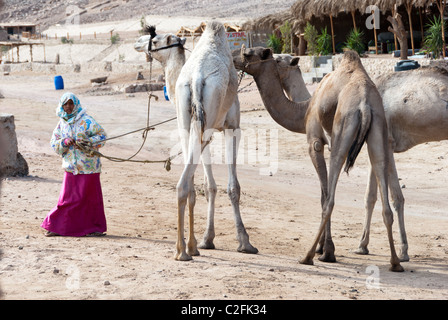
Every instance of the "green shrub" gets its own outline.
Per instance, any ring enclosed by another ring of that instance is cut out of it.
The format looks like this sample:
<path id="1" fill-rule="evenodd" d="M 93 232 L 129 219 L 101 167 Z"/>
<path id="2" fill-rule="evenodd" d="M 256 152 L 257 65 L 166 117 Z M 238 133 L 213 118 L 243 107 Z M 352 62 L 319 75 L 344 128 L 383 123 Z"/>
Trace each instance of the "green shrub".
<path id="1" fill-rule="evenodd" d="M 348 36 L 345 44 L 347 48 L 356 51 L 360 56 L 364 53 L 365 49 L 364 37 L 364 33 L 363 31 L 359 31 L 352 29 Z"/>
<path id="2" fill-rule="evenodd" d="M 428 51 L 433 52 L 435 59 L 438 59 L 443 51 L 444 45 L 442 35 L 442 24 L 441 19 L 435 16 L 433 20 L 428 24 L 427 25 L 427 29 L 425 33 L 424 44 Z M 445 25 L 444 28 L 445 30 Z"/>
<path id="3" fill-rule="evenodd" d="M 111 40 L 111 44 L 113 44 L 117 43 L 120 39 L 120 37 L 118 33 L 117 33 L 113 35 L 112 35 L 110 39 Z"/>
<path id="4" fill-rule="evenodd" d="M 292 30 L 291 25 L 289 21 L 285 21 L 285 23 L 279 28 L 282 35 L 282 42 L 283 44 L 282 49 L 282 53 L 290 53 L 292 52 L 291 43 L 292 39 L 291 34 Z"/>
<path id="5" fill-rule="evenodd" d="M 266 44 L 267 46 L 268 47 L 272 49 L 273 53 L 277 53 L 278 54 L 282 52 L 282 45 L 283 47 L 282 39 L 278 37 L 274 34 L 270 34 Z"/>
<path id="6" fill-rule="evenodd" d="M 315 27 L 308 22 L 307 23 L 307 24 L 304 31 L 304 38 L 307 42 L 307 46 L 308 54 L 312 56 L 315 56 L 319 54 L 318 46 L 317 41 L 318 36 L 318 32 Z"/>
<path id="7" fill-rule="evenodd" d="M 316 40 L 317 44 L 317 51 L 322 55 L 329 55 L 332 49 L 331 36 L 328 34 L 326 26 L 322 31 L 320 35 L 319 34 Z"/>
<path id="8" fill-rule="evenodd" d="M 61 37 L 61 43 L 66 44 L 73 44 L 73 40 L 72 39 L 68 39 L 65 37 Z"/>

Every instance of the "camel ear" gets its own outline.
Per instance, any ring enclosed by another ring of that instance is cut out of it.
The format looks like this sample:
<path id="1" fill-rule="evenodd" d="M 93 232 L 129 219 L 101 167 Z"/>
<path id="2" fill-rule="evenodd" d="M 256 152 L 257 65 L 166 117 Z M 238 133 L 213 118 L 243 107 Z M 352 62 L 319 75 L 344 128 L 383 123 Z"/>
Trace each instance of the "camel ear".
<path id="1" fill-rule="evenodd" d="M 171 43 L 171 36 L 169 36 L 167 37 L 167 41 L 166 45 L 170 45 Z"/>
<path id="2" fill-rule="evenodd" d="M 260 57 L 264 60 L 268 60 L 266 59 L 272 58 L 272 50 L 269 48 L 267 48 L 262 51 L 262 56 Z"/>
<path id="3" fill-rule="evenodd" d="M 185 45 L 187 39 L 184 37 L 185 38 L 180 38 L 180 41 L 178 41 L 182 44 L 180 45 Z"/>
<path id="4" fill-rule="evenodd" d="M 299 64 L 300 57 L 294 57 L 291 59 L 290 66 L 295 66 Z"/>

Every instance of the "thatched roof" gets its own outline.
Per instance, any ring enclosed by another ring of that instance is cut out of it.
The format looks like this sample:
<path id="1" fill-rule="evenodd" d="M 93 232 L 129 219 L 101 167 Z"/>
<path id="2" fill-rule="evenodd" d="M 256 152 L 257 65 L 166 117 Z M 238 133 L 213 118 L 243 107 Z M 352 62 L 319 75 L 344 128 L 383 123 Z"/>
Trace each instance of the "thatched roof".
<path id="1" fill-rule="evenodd" d="M 272 14 L 252 20 L 245 22 L 242 26 L 242 30 L 252 30 L 272 32 L 274 30 L 278 27 L 284 24 L 285 21 L 289 21 L 291 23 L 292 31 L 294 32 L 299 30 L 299 25 L 300 21 L 294 16 L 291 10 L 287 10 L 278 13 Z"/>
<path id="2" fill-rule="evenodd" d="M 343 12 L 348 13 L 355 12 L 365 14 L 366 8 L 370 5 L 375 5 L 384 13 L 393 9 L 395 5 L 400 6 L 410 4 L 415 8 L 425 7 L 437 2 L 437 0 L 297 0 L 289 10 L 270 15 L 246 22 L 243 26 L 243 30 L 255 30 L 259 31 L 268 30 L 272 32 L 277 26 L 282 25 L 285 21 L 289 21 L 293 27 L 292 28 L 294 32 L 301 32 L 307 21 L 310 21 L 312 17 L 319 18 L 324 18 L 330 16 L 337 17 L 339 13 Z"/>
<path id="3" fill-rule="evenodd" d="M 371 5 L 375 5 L 383 12 L 392 10 L 395 5 L 399 6 L 407 4 L 411 4 L 414 8 L 423 7 L 436 2 L 435 0 L 373 0 L 369 1 L 363 0 L 298 0 L 292 5 L 291 10 L 294 16 L 298 19 L 309 20 L 312 16 L 319 17 L 332 15 L 331 16 L 336 17 L 341 12 L 347 12 L 358 11 L 362 13 L 365 13 L 366 8 Z"/>

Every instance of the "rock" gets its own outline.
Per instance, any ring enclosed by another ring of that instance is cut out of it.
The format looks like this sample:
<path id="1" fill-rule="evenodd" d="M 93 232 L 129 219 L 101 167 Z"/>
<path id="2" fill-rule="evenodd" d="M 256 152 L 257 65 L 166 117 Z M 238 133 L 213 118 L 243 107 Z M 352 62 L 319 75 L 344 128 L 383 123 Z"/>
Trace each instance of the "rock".
<path id="1" fill-rule="evenodd" d="M 91 79 L 90 78 L 90 82 L 93 84 L 95 83 L 97 84 L 101 84 L 106 82 L 108 77 L 106 76 L 102 77 L 99 77 Z"/>
<path id="2" fill-rule="evenodd" d="M 141 71 L 140 70 L 137 74 L 136 80 L 144 80 L 144 77 Z"/>
<path id="3" fill-rule="evenodd" d="M 14 116 L 10 114 L 4 114 L 0 113 L 0 176 L 26 176 L 29 174 L 29 170 L 28 165 L 26 161 L 23 157 L 18 151 L 17 139 L 15 131 Z"/>

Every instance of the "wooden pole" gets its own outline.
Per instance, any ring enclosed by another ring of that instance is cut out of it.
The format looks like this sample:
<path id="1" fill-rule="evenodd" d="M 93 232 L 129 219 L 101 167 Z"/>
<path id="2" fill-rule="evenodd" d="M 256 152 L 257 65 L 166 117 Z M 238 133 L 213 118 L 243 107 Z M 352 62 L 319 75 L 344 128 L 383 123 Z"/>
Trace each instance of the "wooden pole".
<path id="1" fill-rule="evenodd" d="M 334 35 L 333 20 L 331 15 L 330 14 L 330 18 L 331 30 L 332 40 L 333 54 L 336 54 L 335 46 Z"/>
<path id="2" fill-rule="evenodd" d="M 423 47 L 424 39 L 424 29 L 422 16 L 422 12 L 420 7 L 418 8 L 419 12 L 419 16 L 421 29 L 421 36 L 422 38 L 421 43 L 421 47 Z"/>
<path id="3" fill-rule="evenodd" d="M 374 31 L 375 48 L 376 55 L 378 55 L 378 47 L 377 38 L 377 34 L 375 26 L 375 12 L 373 9 L 372 11 Z"/>
<path id="4" fill-rule="evenodd" d="M 406 9 L 408 14 L 410 29 L 410 34 L 412 50 L 412 55 L 416 54 L 415 53 L 414 43 L 413 34 L 412 17 L 411 19 L 412 9 L 412 5 L 410 2 L 406 2 Z"/>
<path id="5" fill-rule="evenodd" d="M 438 0 L 436 3 L 438 8 L 440 12 L 441 22 L 441 28 L 443 44 L 443 58 L 445 58 L 445 52 L 446 46 L 445 37 L 444 16 L 444 12 L 446 4 L 445 0 Z"/>
<path id="6" fill-rule="evenodd" d="M 32 63 L 33 61 L 33 55 L 32 44 L 30 44 L 30 59 Z"/>
<path id="7" fill-rule="evenodd" d="M 357 31 L 357 28 L 355 18 L 355 11 L 351 11 L 352 18 L 354 27 L 354 30 Z"/>
<path id="8" fill-rule="evenodd" d="M 394 32 L 394 40 L 395 50 L 398 50 L 397 36 Z M 396 4 L 392 10 L 392 17 L 395 17 L 396 9 Z"/>

